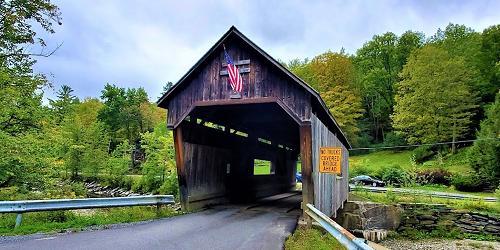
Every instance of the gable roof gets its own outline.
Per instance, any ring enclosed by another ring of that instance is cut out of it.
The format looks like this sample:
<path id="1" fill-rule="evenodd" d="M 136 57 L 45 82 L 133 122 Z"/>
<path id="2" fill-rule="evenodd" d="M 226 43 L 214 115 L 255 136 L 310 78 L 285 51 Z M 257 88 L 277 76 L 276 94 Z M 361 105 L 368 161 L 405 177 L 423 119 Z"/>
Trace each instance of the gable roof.
<path id="1" fill-rule="evenodd" d="M 259 54 L 269 61 L 270 63 L 307 91 L 312 95 L 322 109 L 326 114 L 332 124 L 337 128 L 340 133 L 338 135 L 340 140 L 345 143 L 347 148 L 352 148 L 344 133 L 328 109 L 318 92 L 297 76 L 291 72 L 254 43 L 239 31 L 235 26 L 231 26 L 229 30 L 199 59 L 178 82 L 159 98 L 157 105 L 163 108 L 167 108 L 168 101 L 173 97 L 175 92 L 186 82 L 185 80 L 189 78 L 203 62 L 205 62 L 231 35 L 235 35 L 256 51 Z"/>

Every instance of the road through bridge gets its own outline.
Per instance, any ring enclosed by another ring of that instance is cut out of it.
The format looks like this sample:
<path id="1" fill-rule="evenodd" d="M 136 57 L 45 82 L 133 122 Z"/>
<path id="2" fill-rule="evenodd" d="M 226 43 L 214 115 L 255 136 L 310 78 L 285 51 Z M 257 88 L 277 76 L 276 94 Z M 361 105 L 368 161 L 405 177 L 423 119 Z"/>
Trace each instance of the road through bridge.
<path id="1" fill-rule="evenodd" d="M 295 229 L 298 217 L 301 213 L 300 206 L 301 197 L 300 193 L 287 193 L 259 200 L 254 203 L 242 205 L 228 205 L 216 206 L 194 213 L 142 223 L 111 226 L 109 229 L 62 234 L 0 237 L 0 249 L 46 249 L 54 250 L 85 249 L 174 249 L 178 250 L 187 249 L 281 249 L 287 236 Z"/>

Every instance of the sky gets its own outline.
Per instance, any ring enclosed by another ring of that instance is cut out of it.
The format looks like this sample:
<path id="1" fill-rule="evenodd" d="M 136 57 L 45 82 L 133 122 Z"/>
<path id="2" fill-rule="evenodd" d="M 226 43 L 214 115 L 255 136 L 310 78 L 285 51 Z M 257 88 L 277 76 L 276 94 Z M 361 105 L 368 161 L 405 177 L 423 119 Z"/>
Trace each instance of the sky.
<path id="1" fill-rule="evenodd" d="M 493 0 L 455 1 L 436 1 L 426 0 L 404 1 L 347 1 L 319 1 L 229 0 L 213 1 L 209 0 L 191 1 L 186 0 L 162 1 L 109 0 L 105 1 L 75 0 L 69 1 L 55 0 L 62 13 L 62 25 L 56 25 L 54 34 L 39 33 L 47 42 L 47 52 L 61 45 L 51 57 L 37 58 L 36 71 L 47 76 L 53 87 L 45 90 L 45 98 L 53 98 L 58 88 L 63 84 L 71 86 L 78 98 L 99 97 L 106 82 L 127 88 L 144 87 L 152 101 L 156 101 L 168 81 L 176 83 L 229 28 L 233 25 L 274 58 L 286 61 L 296 58 L 311 58 L 328 50 L 339 51 L 344 48 L 346 52 L 352 54 L 375 35 L 390 31 L 398 35 L 408 30 L 424 32 L 428 38 L 439 28 L 443 29 L 450 23 L 463 24 L 480 32 L 489 26 L 500 23 L 500 1 Z"/>

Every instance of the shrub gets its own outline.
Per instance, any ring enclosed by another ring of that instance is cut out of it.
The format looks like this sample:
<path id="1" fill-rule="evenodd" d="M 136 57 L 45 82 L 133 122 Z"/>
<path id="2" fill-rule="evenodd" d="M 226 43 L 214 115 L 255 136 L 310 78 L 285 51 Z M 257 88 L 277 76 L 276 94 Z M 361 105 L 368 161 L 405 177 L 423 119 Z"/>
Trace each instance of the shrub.
<path id="1" fill-rule="evenodd" d="M 435 155 L 436 152 L 434 151 L 432 146 L 421 146 L 413 150 L 413 154 L 415 162 L 419 164 L 421 164 L 426 161 L 430 159 L 431 157 Z"/>
<path id="2" fill-rule="evenodd" d="M 404 138 L 400 135 L 394 132 L 390 132 L 385 135 L 384 142 L 383 141 L 384 146 L 398 146 L 405 145 L 407 144 Z M 401 148 L 397 149 L 396 147 L 396 150 L 402 150 L 405 148 Z"/>
<path id="3" fill-rule="evenodd" d="M 446 186 L 450 185 L 450 182 L 452 175 L 449 171 L 442 169 L 430 169 L 418 172 L 417 173 L 417 180 L 419 180 L 419 182 L 425 182 L 420 184 L 437 184 L 446 185 Z"/>
<path id="4" fill-rule="evenodd" d="M 364 165 L 358 165 L 358 166 L 351 168 L 350 174 L 349 172 L 350 177 L 354 177 L 360 175 L 370 175 L 371 173 L 370 168 Z"/>
<path id="5" fill-rule="evenodd" d="M 393 185 L 403 185 L 408 183 L 410 178 L 410 174 L 398 165 L 392 165 L 382 168 L 379 175 L 380 175 L 382 180 L 388 184 Z"/>
<path id="6" fill-rule="evenodd" d="M 485 186 L 481 178 L 476 174 L 463 175 L 459 174 L 455 174 L 452 178 L 452 183 L 458 191 L 481 191 L 483 190 Z"/>

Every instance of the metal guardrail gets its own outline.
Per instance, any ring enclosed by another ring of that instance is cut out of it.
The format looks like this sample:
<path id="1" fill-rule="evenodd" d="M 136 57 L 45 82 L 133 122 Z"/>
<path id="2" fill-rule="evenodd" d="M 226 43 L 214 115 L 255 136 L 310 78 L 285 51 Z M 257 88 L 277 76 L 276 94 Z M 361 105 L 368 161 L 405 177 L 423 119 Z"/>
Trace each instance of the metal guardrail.
<path id="1" fill-rule="evenodd" d="M 395 188 L 376 187 L 362 186 L 358 186 L 350 184 L 350 190 L 354 190 L 358 189 L 361 191 L 365 191 L 377 193 L 384 193 L 390 190 L 391 192 L 398 193 L 415 195 L 424 196 L 429 196 L 437 198 L 442 198 L 464 200 L 475 200 L 487 202 L 495 202 L 500 201 L 494 197 L 484 197 L 472 195 L 465 194 L 451 193 L 435 191 L 428 191 L 415 189 Z"/>
<path id="2" fill-rule="evenodd" d="M 22 217 L 22 213 L 29 212 L 45 211 L 64 210 L 89 209 L 94 208 L 126 207 L 127 206 L 142 206 L 155 205 L 157 206 L 174 203 L 174 197 L 171 195 L 152 195 L 148 196 L 136 196 L 124 197 L 102 198 L 67 199 L 37 200 L 9 201 L 0 201 L 0 213 L 17 213 L 15 228 L 21 224 Z"/>
<path id="3" fill-rule="evenodd" d="M 327 216 L 317 209 L 311 204 L 306 204 L 305 212 L 316 221 L 342 244 L 349 250 L 373 250 L 373 248 L 366 243 L 364 239 L 357 238 L 348 231 Z"/>

